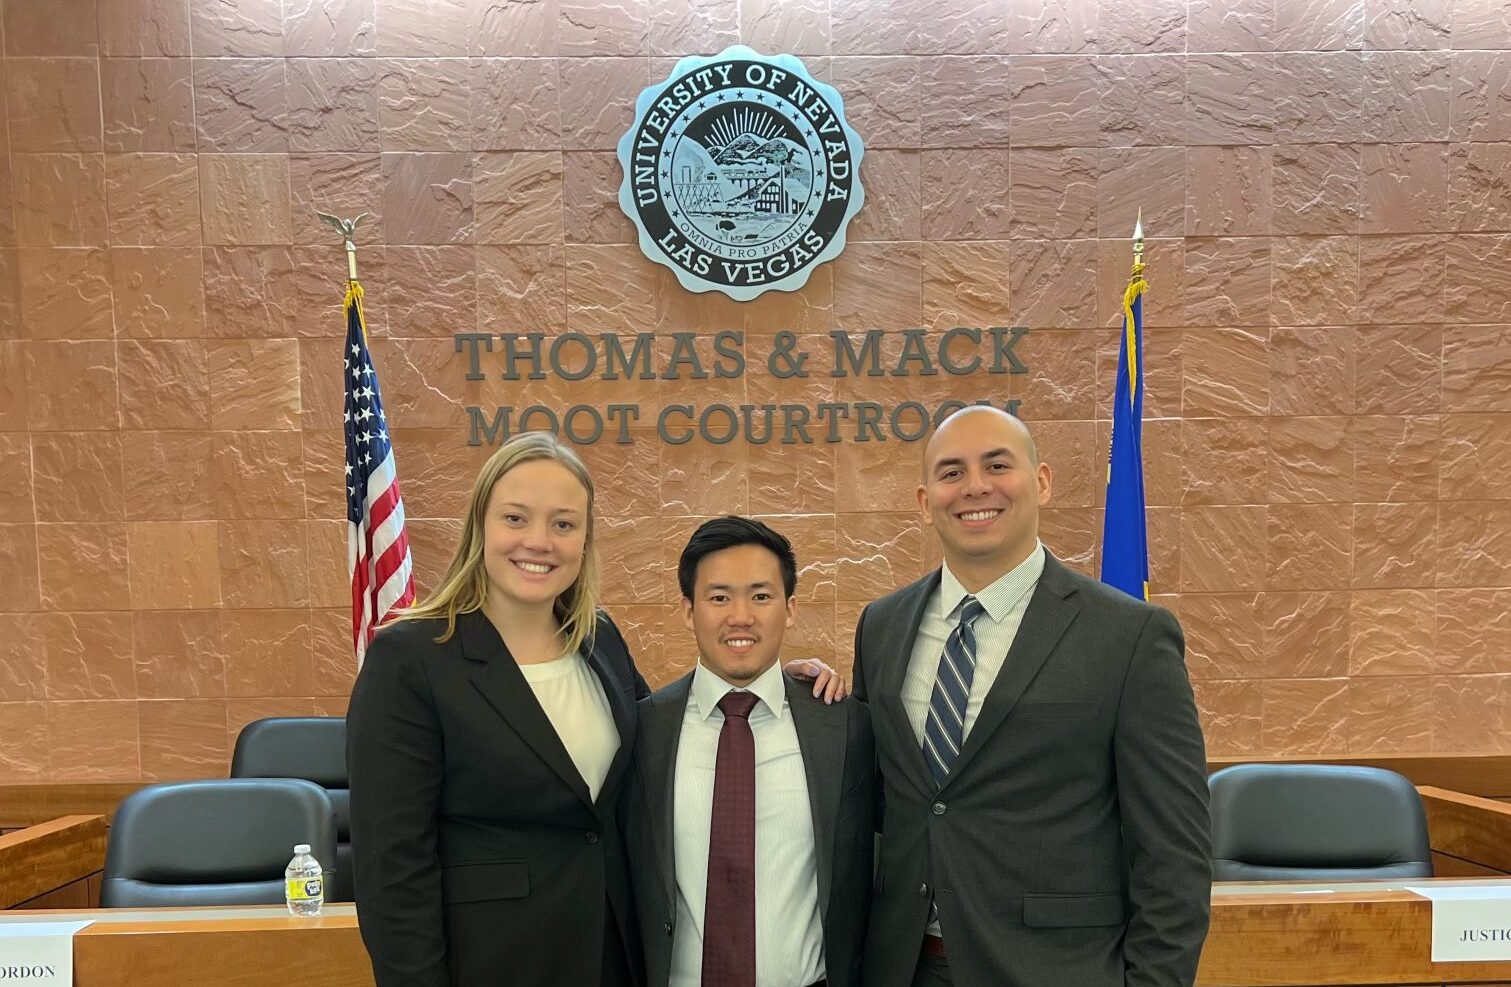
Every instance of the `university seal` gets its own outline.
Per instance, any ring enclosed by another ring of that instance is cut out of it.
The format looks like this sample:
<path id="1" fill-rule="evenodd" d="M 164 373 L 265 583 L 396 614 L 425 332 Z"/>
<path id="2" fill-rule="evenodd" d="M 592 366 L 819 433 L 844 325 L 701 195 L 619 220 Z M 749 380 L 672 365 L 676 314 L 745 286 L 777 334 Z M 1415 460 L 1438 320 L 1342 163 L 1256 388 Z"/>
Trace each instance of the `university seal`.
<path id="1" fill-rule="evenodd" d="M 683 58 L 665 81 L 644 90 L 637 99 L 635 123 L 617 145 L 623 176 L 619 197 L 621 208 L 638 228 L 640 249 L 651 259 L 672 269 L 682 286 L 692 292 L 720 291 L 745 302 L 771 289 L 791 291 L 801 288 L 817 266 L 834 258 L 844 249 L 846 227 L 864 203 L 859 174 L 864 146 L 844 118 L 842 100 L 833 88 L 815 80 L 793 55 L 763 56 L 745 46 L 734 46 L 714 57 Z"/>

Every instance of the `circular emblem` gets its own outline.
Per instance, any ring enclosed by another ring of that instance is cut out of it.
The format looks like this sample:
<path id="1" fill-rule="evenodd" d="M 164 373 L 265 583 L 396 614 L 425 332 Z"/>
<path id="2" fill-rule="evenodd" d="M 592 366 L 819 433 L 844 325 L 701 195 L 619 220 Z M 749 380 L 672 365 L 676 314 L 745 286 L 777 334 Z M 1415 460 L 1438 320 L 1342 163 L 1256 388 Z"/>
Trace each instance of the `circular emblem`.
<path id="1" fill-rule="evenodd" d="M 793 291 L 805 284 L 813 269 L 843 251 L 846 226 L 865 200 L 858 173 L 864 147 L 844 119 L 842 101 L 835 89 L 815 80 L 793 55 L 763 56 L 745 46 L 734 46 L 714 57 L 683 58 L 666 81 L 643 90 L 637 100 L 635 125 L 619 141 L 618 154 L 624 175 L 619 197 L 621 207 L 638 228 L 640 248 L 649 258 L 672 269 L 685 289 L 696 292 L 719 290 L 740 301 L 750 300 L 771 289 Z"/>

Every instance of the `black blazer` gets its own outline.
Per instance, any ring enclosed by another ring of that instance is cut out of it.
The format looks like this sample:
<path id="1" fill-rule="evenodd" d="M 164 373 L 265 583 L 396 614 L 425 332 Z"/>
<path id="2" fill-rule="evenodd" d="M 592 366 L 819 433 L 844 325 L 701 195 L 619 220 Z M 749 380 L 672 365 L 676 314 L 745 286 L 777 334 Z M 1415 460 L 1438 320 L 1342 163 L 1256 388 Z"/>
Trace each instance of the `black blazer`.
<path id="1" fill-rule="evenodd" d="M 867 987 L 908 987 L 928 921 L 930 897 L 935 899 L 955 987 L 1041 987 L 1047 983 L 1095 987 L 1189 987 L 1208 927 L 1211 869 L 1204 745 L 1184 661 L 1183 637 L 1171 614 L 1072 572 L 1050 556 L 1015 639 L 949 778 L 936 788 L 899 696 L 926 604 L 940 581 L 938 572 L 868 606 L 856 628 L 855 694 L 871 703 L 885 800 L 878 880 L 865 959 Z"/>
<path id="2" fill-rule="evenodd" d="M 828 706 L 813 696 L 808 686 L 783 677 L 805 767 L 815 836 L 818 892 L 828 983 L 834 987 L 857 987 L 872 881 L 874 833 L 874 748 L 869 709 L 852 699 Z M 692 678 L 690 674 L 640 702 L 641 732 L 627 792 L 623 802 L 624 822 L 649 987 L 665 987 L 670 977 L 672 937 L 676 918 L 676 878 L 674 870 L 674 775 L 681 730 Z"/>
<path id="3" fill-rule="evenodd" d="M 480 612 L 458 615 L 456 634 L 444 644 L 433 643 L 445 625 L 440 621 L 400 621 L 381 630 L 368 650 L 347 713 L 355 906 L 378 987 L 488 987 L 492 985 L 598 985 L 608 922 L 616 922 L 622 942 L 633 943 L 630 894 L 616 817 L 619 792 L 636 741 L 636 700 L 649 692 L 612 620 L 601 613 L 585 657 L 605 688 L 620 736 L 620 748 L 595 804 L 555 730 L 493 625 Z"/>

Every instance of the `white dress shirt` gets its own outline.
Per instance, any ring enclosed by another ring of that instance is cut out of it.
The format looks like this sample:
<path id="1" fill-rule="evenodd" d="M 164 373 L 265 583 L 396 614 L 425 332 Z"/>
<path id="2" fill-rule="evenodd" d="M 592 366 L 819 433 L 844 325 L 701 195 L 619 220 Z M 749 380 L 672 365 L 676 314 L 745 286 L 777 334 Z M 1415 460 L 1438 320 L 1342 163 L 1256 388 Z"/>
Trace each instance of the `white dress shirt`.
<path id="1" fill-rule="evenodd" d="M 620 738 L 609 702 L 601 682 L 576 649 L 564 656 L 548 662 L 519 665 L 520 669 L 553 726 L 595 801 L 620 745 Z"/>
<path id="2" fill-rule="evenodd" d="M 779 665 L 773 665 L 745 690 L 736 690 L 699 662 L 695 670 L 680 733 L 674 780 L 674 852 L 677 894 L 670 987 L 700 987 L 709 847 L 718 742 L 724 719 L 716 704 L 730 691 L 751 691 L 759 699 L 748 717 L 755 744 L 756 802 L 755 867 L 757 987 L 802 987 L 825 978 L 822 924 L 818 901 L 816 847 L 804 764 Z"/>
<path id="3" fill-rule="evenodd" d="M 1045 551 L 1039 541 L 1024 561 L 974 595 L 985 610 L 972 626 L 976 643 L 976 662 L 965 715 L 963 737 L 968 738 L 986 698 L 1003 667 L 1033 593 L 1045 567 Z M 903 705 L 921 749 L 923 742 L 930 703 L 947 637 L 958 627 L 962 602 L 968 592 L 945 563 L 940 584 L 927 605 L 914 644 L 901 692 Z M 937 918 L 930 918 L 929 935 L 941 935 Z"/>

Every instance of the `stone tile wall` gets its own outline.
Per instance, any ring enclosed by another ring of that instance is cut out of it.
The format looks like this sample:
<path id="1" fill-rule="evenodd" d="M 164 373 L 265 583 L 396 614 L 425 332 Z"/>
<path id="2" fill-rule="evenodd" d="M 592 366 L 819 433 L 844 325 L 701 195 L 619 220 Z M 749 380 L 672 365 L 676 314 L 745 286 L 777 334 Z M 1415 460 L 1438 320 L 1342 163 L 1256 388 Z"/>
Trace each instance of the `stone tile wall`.
<path id="1" fill-rule="evenodd" d="M 368 308 L 422 585 L 442 567 L 471 476 L 487 451 L 465 445 L 468 404 L 761 401 L 1019 397 L 1058 479 L 1044 538 L 1059 555 L 1094 572 L 1120 294 L 1136 210 L 1150 233 L 1147 458 L 1155 593 L 1181 616 L 1213 754 L 1504 750 L 1511 716 L 1511 104 L 1511 8 L 1498 0 L 622 0 L 3 0 L 0 186 L 0 781 L 176 778 L 220 772 L 239 726 L 263 714 L 341 712 L 350 683 L 339 422 L 342 252 L 312 212 L 374 213 L 361 241 Z M 846 252 L 800 292 L 743 304 L 687 293 L 640 255 L 617 205 L 616 145 L 640 88 L 663 77 L 678 57 L 739 42 L 798 55 L 840 91 L 865 144 L 866 201 Z M 699 516 L 731 510 L 776 516 L 802 552 L 802 618 L 790 648 L 847 663 L 849 634 L 862 603 L 937 561 L 912 512 L 916 445 L 664 446 L 638 431 L 635 443 L 587 449 L 601 484 L 608 601 L 657 682 L 687 666 L 687 638 L 673 608 L 673 552 Z M 755 368 L 741 380 L 627 385 L 469 383 L 452 332 L 744 330 L 754 352 L 788 329 L 819 345 L 831 330 L 1030 325 L 1019 352 L 1033 373 L 1013 378 L 777 380 Z"/>

